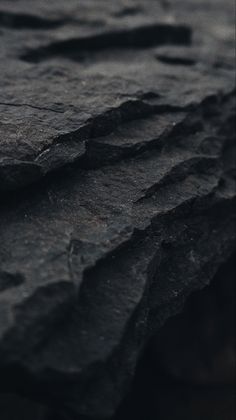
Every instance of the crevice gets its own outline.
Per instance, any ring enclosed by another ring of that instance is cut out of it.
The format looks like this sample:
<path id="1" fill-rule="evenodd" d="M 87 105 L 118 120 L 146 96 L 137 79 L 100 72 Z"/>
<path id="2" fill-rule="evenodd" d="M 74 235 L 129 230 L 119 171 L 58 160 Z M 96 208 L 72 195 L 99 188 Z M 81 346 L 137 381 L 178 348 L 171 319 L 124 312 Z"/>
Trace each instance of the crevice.
<path id="1" fill-rule="evenodd" d="M 188 25 L 160 24 L 151 25 L 111 32 L 103 33 L 88 37 L 82 38 L 72 38 L 67 40 L 54 42 L 36 49 L 32 49 L 21 55 L 21 59 L 30 62 L 38 62 L 55 57 L 63 57 L 77 60 L 79 54 L 95 52 L 110 49 L 132 49 L 136 48 L 140 49 L 169 44 L 174 45 L 189 45 L 191 42 L 191 29 Z"/>
<path id="2" fill-rule="evenodd" d="M 174 57 L 163 55 L 158 55 L 156 58 L 160 61 L 166 64 L 173 65 L 188 66 L 192 66 L 196 64 L 196 60 L 190 58 L 178 57 Z"/>
<path id="3" fill-rule="evenodd" d="M 19 273 L 12 273 L 5 271 L 0 271 L 0 292 L 2 292 L 11 288 L 13 288 L 22 285 L 24 282 L 25 281 L 23 275 Z"/>
<path id="4" fill-rule="evenodd" d="M 54 20 L 45 18 L 38 16 L 25 13 L 16 13 L 8 11 L 0 11 L 0 26 L 9 28 L 18 29 L 49 29 L 56 28 L 64 24 L 65 22 L 64 20 L 56 19 Z"/>
<path id="5" fill-rule="evenodd" d="M 0 105 L 5 106 L 22 107 L 29 107 L 35 109 L 48 111 L 58 113 L 64 113 L 64 111 L 61 111 L 54 109 L 46 107 L 42 107 L 26 103 L 16 103 L 4 102 L 0 102 Z"/>

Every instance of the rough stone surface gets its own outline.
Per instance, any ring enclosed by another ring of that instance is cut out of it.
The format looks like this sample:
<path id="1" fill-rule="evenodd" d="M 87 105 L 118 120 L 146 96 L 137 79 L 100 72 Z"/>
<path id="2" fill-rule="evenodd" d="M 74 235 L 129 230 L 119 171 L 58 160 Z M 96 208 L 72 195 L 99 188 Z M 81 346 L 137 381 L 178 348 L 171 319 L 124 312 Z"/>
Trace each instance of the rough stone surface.
<path id="1" fill-rule="evenodd" d="M 2 0 L 0 4 L 0 69 L 1 73 L 0 170 L 0 389 L 15 392 L 56 406 L 72 417 L 108 418 L 113 415 L 127 390 L 139 355 L 148 338 L 172 315 L 180 309 L 185 299 L 191 292 L 208 284 L 219 267 L 233 252 L 235 240 L 235 146 L 234 45 L 233 41 L 234 25 L 232 0 L 124 1 L 69 0 L 65 1 Z"/>
<path id="2" fill-rule="evenodd" d="M 235 369 L 236 365 L 235 342 L 235 322 L 236 275 L 235 254 L 229 261 L 221 266 L 210 285 L 201 290 L 194 293 L 187 299 L 183 311 L 168 320 L 148 343 L 137 365 L 132 387 L 117 412 L 114 420 L 150 420 L 154 419 L 163 420 L 234 420 L 236 416 L 235 397 Z"/>

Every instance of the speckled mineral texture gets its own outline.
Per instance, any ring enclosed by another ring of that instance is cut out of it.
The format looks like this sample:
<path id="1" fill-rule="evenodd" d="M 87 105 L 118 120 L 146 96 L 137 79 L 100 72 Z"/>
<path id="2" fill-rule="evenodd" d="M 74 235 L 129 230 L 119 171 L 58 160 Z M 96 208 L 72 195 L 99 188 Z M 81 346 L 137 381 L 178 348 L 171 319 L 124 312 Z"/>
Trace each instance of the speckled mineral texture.
<path id="1" fill-rule="evenodd" d="M 80 415 L 95 419 L 108 418 L 113 415 L 129 387 L 138 358 L 145 343 L 170 316 L 179 311 L 189 293 L 208 284 L 218 269 L 233 252 L 235 241 L 234 207 L 235 203 L 235 164 L 234 27 L 234 13 L 232 0 L 176 0 L 168 1 L 146 0 L 98 0 L 0 0 L 0 189 L 0 389 L 55 408 L 70 418 L 80 419 Z"/>

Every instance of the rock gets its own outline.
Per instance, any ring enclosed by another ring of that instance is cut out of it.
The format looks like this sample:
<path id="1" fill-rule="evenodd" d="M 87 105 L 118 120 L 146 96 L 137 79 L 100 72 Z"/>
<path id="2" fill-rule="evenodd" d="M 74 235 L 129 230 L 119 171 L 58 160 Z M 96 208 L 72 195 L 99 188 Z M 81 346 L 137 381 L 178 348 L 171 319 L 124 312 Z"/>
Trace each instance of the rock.
<path id="1" fill-rule="evenodd" d="M 195 293 L 190 297 L 185 305 L 184 311 L 168 321 L 152 341 L 151 351 L 159 366 L 169 374 L 174 380 L 191 385 L 197 385 L 203 389 L 221 385 L 223 387 L 234 387 L 235 379 L 235 374 L 236 357 L 234 349 L 235 321 L 234 317 L 235 289 L 235 254 L 232 259 L 221 267 L 209 286 Z"/>
<path id="2" fill-rule="evenodd" d="M 149 419 L 168 420 L 187 419 L 196 420 L 233 420 L 235 416 L 235 367 L 236 363 L 235 346 L 235 269 L 235 254 L 231 259 L 221 266 L 210 285 L 199 291 L 192 294 L 187 300 L 181 313 L 169 319 L 148 343 L 138 363 L 131 389 L 116 413 L 115 420 L 128 420 L 132 418 L 139 420 Z"/>
<path id="3" fill-rule="evenodd" d="M 4 391 L 6 387 L 12 392 L 54 406 L 71 417 L 108 418 L 112 416 L 128 389 L 140 352 L 147 341 L 169 317 L 179 311 L 189 293 L 208 284 L 218 269 L 233 251 L 235 242 L 234 127 L 235 106 L 232 32 L 234 28 L 230 1 L 205 2 L 180 0 L 168 6 L 155 0 L 119 2 L 58 1 L 54 2 L 21 0 L 17 2 L 2 1 L 0 8 L 0 28 L 5 47 L 1 52 L 0 186 L 1 192 L 0 225 L 0 388 Z"/>

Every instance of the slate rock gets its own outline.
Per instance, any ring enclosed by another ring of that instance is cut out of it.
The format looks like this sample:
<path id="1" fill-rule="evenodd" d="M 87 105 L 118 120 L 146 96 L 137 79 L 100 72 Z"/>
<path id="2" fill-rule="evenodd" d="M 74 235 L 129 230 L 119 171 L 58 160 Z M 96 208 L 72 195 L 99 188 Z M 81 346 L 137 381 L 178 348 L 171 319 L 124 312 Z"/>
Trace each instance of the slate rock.
<path id="1" fill-rule="evenodd" d="M 179 311 L 189 293 L 208 284 L 218 269 L 233 252 L 235 244 L 235 149 L 234 138 L 235 96 L 232 34 L 234 30 L 231 1 L 215 1 L 179 0 L 174 2 L 140 1 L 28 1 L 1 1 L 0 10 L 1 38 L 4 42 L 1 51 L 0 187 L 1 191 L 0 222 L 0 388 L 55 407 L 70 417 L 111 418 L 128 390 L 138 358 L 146 342 L 170 316 Z"/>

